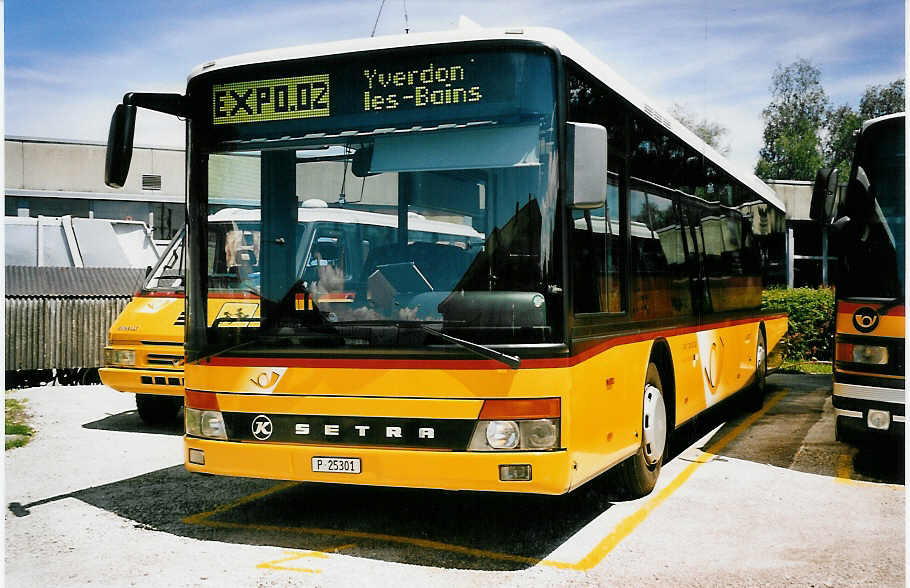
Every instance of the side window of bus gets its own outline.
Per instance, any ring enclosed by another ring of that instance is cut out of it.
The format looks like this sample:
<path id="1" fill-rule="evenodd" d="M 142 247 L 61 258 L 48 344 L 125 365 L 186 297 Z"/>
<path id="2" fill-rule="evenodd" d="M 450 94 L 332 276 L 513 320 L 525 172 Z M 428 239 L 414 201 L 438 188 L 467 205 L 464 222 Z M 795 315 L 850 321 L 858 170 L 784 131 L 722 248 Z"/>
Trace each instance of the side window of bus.
<path id="1" fill-rule="evenodd" d="M 573 224 L 571 236 L 571 251 L 574 286 L 574 310 L 575 314 L 602 312 L 620 312 L 622 308 L 621 301 L 619 211 L 619 194 L 615 178 L 611 178 L 607 188 L 607 197 L 605 207 L 587 211 L 573 210 Z"/>
<path id="2" fill-rule="evenodd" d="M 685 255 L 683 247 L 683 231 L 673 201 L 668 197 L 654 193 L 654 189 L 649 189 L 643 185 L 634 185 L 630 191 L 631 233 L 632 248 L 631 255 L 632 279 L 631 288 L 633 294 L 631 307 L 633 317 L 641 319 L 656 318 L 691 313 L 692 309 Z"/>

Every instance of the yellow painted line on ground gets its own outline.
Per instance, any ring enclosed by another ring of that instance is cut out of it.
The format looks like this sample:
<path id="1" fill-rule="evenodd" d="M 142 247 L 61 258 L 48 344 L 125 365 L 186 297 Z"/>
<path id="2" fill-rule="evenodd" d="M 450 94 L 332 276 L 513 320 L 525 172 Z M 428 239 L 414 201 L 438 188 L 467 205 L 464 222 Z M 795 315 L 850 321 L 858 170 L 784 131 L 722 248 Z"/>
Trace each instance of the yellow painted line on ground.
<path id="1" fill-rule="evenodd" d="M 836 481 L 840 483 L 852 482 L 852 457 L 847 454 L 841 454 L 838 459 L 836 470 Z"/>
<path id="2" fill-rule="evenodd" d="M 583 558 L 578 562 L 569 566 L 572 570 L 585 571 L 597 566 L 616 546 L 633 532 L 650 514 L 654 510 L 684 484 L 695 472 L 700 467 L 715 457 L 715 453 L 719 452 L 772 408 L 786 395 L 787 391 L 781 391 L 776 394 L 766 401 L 763 408 L 749 417 L 707 448 L 695 461 L 690 464 L 659 492 L 639 509 L 622 520 L 612 532 L 608 535 Z"/>
<path id="3" fill-rule="evenodd" d="M 623 520 L 583 558 L 575 563 L 549 560 L 473 548 L 430 540 L 386 534 L 345 530 L 227 522 L 210 519 L 216 515 L 221 514 L 239 506 L 297 485 L 297 482 L 282 483 L 265 490 L 244 497 L 206 512 L 182 518 L 184 523 L 224 529 L 241 529 L 288 533 L 337 536 L 341 537 L 384 541 L 411 545 L 431 549 L 495 560 L 546 566 L 579 571 L 586 571 L 596 566 L 622 541 L 627 537 L 661 504 L 677 490 L 703 465 L 715 457 L 715 453 L 720 451 L 771 409 L 787 394 L 786 390 L 777 393 L 766 401 L 763 408 L 750 416 L 710 446 L 643 506 Z"/>
<path id="4" fill-rule="evenodd" d="M 212 510 L 188 516 L 180 521 L 187 524 L 200 524 L 207 519 L 213 516 L 224 513 L 244 504 L 254 501 L 274 493 L 279 492 L 294 486 L 299 485 L 299 482 L 287 482 L 277 484 L 267 489 L 247 495 L 235 501 L 221 505 Z"/>
<path id="5" fill-rule="evenodd" d="M 293 552 L 285 552 L 289 557 L 262 563 L 255 567 L 262 569 L 268 569 L 286 571 L 291 571 L 309 573 L 321 573 L 323 570 L 308 568 L 303 568 L 278 565 L 286 562 L 298 560 L 309 557 L 316 558 L 328 559 L 327 553 L 335 553 L 356 546 L 353 544 L 348 544 L 333 548 L 324 552 L 315 551 Z"/>
<path id="6" fill-rule="evenodd" d="M 386 534 L 367 532 L 317 528 L 274 525 L 263 525 L 244 523 L 238 523 L 205 519 L 194 519 L 191 524 L 217 528 L 251 530 L 312 535 L 321 535 L 382 541 L 412 545 L 425 548 L 462 554 L 482 558 L 523 563 L 534 565 L 540 563 L 546 563 L 537 558 L 501 553 L 422 539 Z"/>

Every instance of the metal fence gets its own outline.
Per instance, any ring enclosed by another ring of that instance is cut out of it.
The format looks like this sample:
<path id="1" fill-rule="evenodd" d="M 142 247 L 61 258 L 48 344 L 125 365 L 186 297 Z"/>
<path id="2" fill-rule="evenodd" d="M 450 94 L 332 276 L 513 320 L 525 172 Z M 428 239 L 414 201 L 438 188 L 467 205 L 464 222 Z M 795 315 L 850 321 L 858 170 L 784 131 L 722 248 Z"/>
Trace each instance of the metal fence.
<path id="1" fill-rule="evenodd" d="M 87 368 L 95 368 L 103 365 L 103 350 L 108 340 L 108 331 L 120 312 L 130 300 L 129 296 L 121 297 L 18 297 L 5 299 L 6 336 L 5 370 L 16 370 Z"/>

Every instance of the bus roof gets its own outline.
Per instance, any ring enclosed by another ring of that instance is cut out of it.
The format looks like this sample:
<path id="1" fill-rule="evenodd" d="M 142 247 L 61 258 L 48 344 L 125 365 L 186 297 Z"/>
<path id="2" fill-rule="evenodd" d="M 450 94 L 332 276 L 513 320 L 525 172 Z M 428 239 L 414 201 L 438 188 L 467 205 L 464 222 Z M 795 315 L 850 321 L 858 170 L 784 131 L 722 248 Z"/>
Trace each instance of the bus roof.
<path id="1" fill-rule="evenodd" d="M 298 212 L 298 222 L 334 222 L 391 227 L 397 227 L 397 215 L 338 208 L 320 207 L 299 207 Z M 461 236 L 483 239 L 483 235 L 468 225 L 428 219 L 418 213 L 410 212 L 408 226 L 410 230 Z M 208 220 L 214 222 L 258 222 L 260 218 L 260 209 L 226 208 L 209 215 Z"/>
<path id="2" fill-rule="evenodd" d="M 785 206 L 772 189 L 752 173 L 741 170 L 661 108 L 652 103 L 648 98 L 606 64 L 580 45 L 565 33 L 557 29 L 538 27 L 496 28 L 460 27 L 454 30 L 356 39 L 253 52 L 222 58 L 199 65 L 191 71 L 187 81 L 201 74 L 230 67 L 278 61 L 387 49 L 478 41 L 535 42 L 557 49 L 561 54 L 576 63 L 631 103 L 656 122 L 689 144 L 706 158 L 736 178 L 781 212 L 785 212 Z"/>
<path id="3" fill-rule="evenodd" d="M 878 123 L 888 120 L 904 117 L 906 113 L 902 112 L 898 112 L 900 113 L 895 113 L 878 117 L 864 121 L 862 127 L 862 132 L 865 132 L 867 128 Z"/>

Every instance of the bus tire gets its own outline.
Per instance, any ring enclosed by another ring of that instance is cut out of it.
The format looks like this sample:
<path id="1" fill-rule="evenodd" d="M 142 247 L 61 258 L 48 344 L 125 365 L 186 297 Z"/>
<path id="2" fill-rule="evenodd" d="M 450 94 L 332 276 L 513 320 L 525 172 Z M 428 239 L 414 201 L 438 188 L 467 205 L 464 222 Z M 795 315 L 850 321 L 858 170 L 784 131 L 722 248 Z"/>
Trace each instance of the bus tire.
<path id="1" fill-rule="evenodd" d="M 182 398 L 160 395 L 136 394 L 136 403 L 138 414 L 144 423 L 154 425 L 168 424 L 174 421 L 182 404 Z"/>
<path id="2" fill-rule="evenodd" d="M 849 427 L 849 420 L 852 417 L 836 416 L 835 425 L 835 440 L 848 445 L 854 446 L 858 445 L 861 440 L 854 430 Z"/>
<path id="3" fill-rule="evenodd" d="M 763 407 L 766 394 L 767 354 L 767 347 L 764 332 L 760 327 L 757 337 L 755 356 L 756 366 L 756 374 L 752 384 L 745 394 L 745 409 L 749 412 L 757 412 Z"/>
<path id="4" fill-rule="evenodd" d="M 641 442 L 637 453 L 617 466 L 614 481 L 621 491 L 630 498 L 638 498 L 649 494 L 655 487 L 663 461 L 666 447 L 668 423 L 665 403 L 662 394 L 663 389 L 660 372 L 656 364 L 652 360 L 648 365 L 644 387 L 644 394 L 642 410 L 642 429 Z"/>

